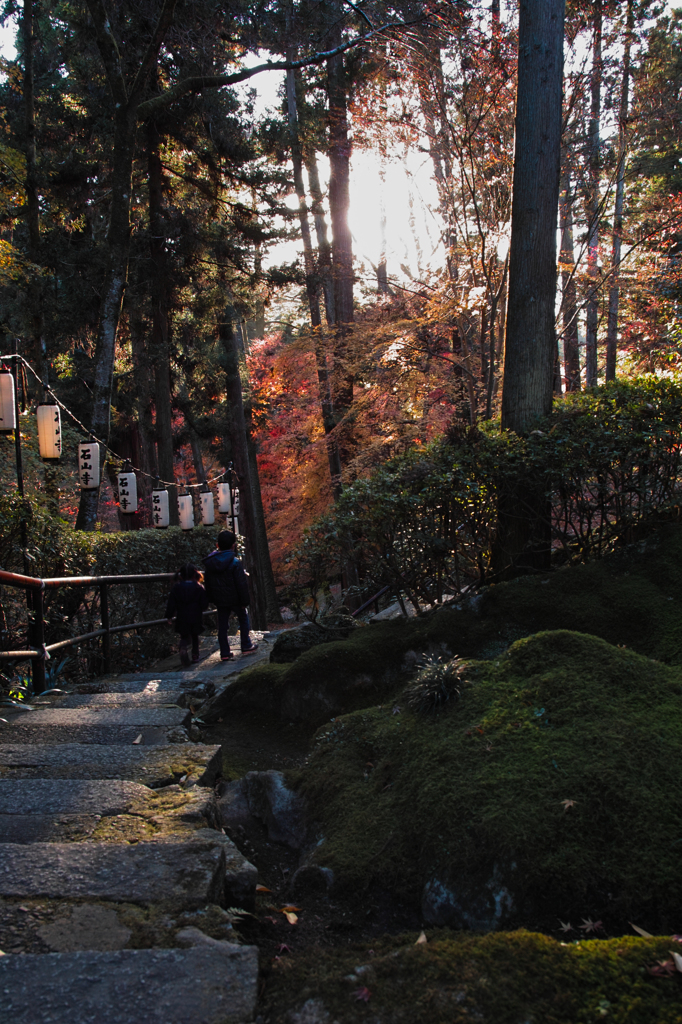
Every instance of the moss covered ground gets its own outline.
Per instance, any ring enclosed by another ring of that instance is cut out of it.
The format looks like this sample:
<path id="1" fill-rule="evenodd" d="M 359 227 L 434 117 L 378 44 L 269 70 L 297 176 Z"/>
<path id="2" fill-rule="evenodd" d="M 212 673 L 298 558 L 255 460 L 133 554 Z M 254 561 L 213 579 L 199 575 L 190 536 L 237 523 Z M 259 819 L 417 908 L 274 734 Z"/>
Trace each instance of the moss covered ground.
<path id="1" fill-rule="evenodd" d="M 682 672 L 591 637 L 567 631 L 544 632 L 515 643 L 499 660 L 471 662 L 460 699 L 439 716 L 414 715 L 399 701 L 345 715 L 321 728 L 307 764 L 291 774 L 292 783 L 304 794 L 323 840 L 315 859 L 334 870 L 340 889 L 386 888 L 419 907 L 424 885 L 434 880 L 459 894 L 463 925 L 487 915 L 480 893 L 493 907 L 496 891 L 506 893 L 497 923 L 503 926 L 524 924 L 552 930 L 559 919 L 601 918 L 607 930 L 623 929 L 633 919 L 649 930 L 675 930 L 682 925 L 682 806 L 677 796 L 682 786 Z"/>
<path id="2" fill-rule="evenodd" d="M 669 950 L 680 946 L 670 938 L 646 939 L 634 937 L 564 944 L 542 935 L 527 932 L 474 936 L 441 931 L 429 934 L 428 943 L 415 945 L 416 935 L 402 936 L 345 949 L 279 958 L 264 978 L 263 1007 L 267 1020 L 273 1024 L 314 1021 L 342 1024 L 361 1022 L 388 1024 L 459 1024 L 480 1020 L 492 1024 L 630 1024 L 680 1024 L 682 1020 L 682 976 L 652 977 L 646 968 L 671 959 Z"/>
<path id="3" fill-rule="evenodd" d="M 216 711 L 216 718 L 228 709 L 267 708 L 287 721 L 295 720 L 313 729 L 342 712 L 373 706 L 400 690 L 405 676 L 406 654 L 445 650 L 455 655 L 487 659 L 498 657 L 513 641 L 544 630 L 567 629 L 590 634 L 670 665 L 682 664 L 682 526 L 673 523 L 656 530 L 646 540 L 592 562 L 569 566 L 542 576 L 523 578 L 483 589 L 481 593 L 457 607 L 444 607 L 420 618 L 372 624 L 355 632 L 348 639 L 313 648 L 288 665 L 257 665 L 240 676 Z"/>

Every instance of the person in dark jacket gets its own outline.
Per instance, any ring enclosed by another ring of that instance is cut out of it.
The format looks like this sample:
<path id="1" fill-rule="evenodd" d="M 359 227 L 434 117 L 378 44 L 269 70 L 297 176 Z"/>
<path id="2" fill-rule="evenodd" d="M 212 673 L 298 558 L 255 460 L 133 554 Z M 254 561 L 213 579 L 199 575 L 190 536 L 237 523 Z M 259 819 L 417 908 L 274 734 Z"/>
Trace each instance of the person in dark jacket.
<path id="1" fill-rule="evenodd" d="M 169 624 L 175 624 L 175 629 L 180 635 L 179 651 L 182 664 L 189 667 L 190 659 L 188 649 L 191 642 L 192 652 L 191 662 L 199 663 L 199 636 L 203 631 L 203 611 L 208 607 L 208 596 L 202 582 L 202 573 L 195 565 L 188 563 L 182 567 L 176 575 L 176 580 L 168 599 L 166 614 Z"/>
<path id="2" fill-rule="evenodd" d="M 234 657 L 229 648 L 228 629 L 230 614 L 234 612 L 238 616 L 240 628 L 241 654 L 246 655 L 254 654 L 258 647 L 251 642 L 249 619 L 247 606 L 250 602 L 247 577 L 242 564 L 236 554 L 236 536 L 232 531 L 224 530 L 219 533 L 217 540 L 217 548 L 204 559 L 206 588 L 209 600 L 216 606 L 218 615 L 218 635 L 220 647 L 221 660 L 225 661 Z"/>

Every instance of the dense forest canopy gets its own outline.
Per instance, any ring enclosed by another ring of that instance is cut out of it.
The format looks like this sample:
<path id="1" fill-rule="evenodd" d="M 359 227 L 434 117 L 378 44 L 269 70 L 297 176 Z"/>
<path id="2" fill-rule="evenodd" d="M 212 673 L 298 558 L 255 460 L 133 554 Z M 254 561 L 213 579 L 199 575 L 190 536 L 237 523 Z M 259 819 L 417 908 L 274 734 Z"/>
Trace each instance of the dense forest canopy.
<path id="1" fill-rule="evenodd" d="M 91 432 L 102 443 L 103 483 L 116 498 L 116 473 L 125 458 L 137 469 L 142 505 L 133 525 L 150 526 L 149 495 L 156 477 L 173 487 L 213 479 L 232 463 L 242 488 L 244 530 L 257 566 L 272 552 L 275 582 L 288 582 L 287 555 L 304 530 L 357 479 L 445 434 L 454 440 L 490 421 L 526 435 L 561 395 L 643 372 L 676 378 L 682 357 L 680 315 L 682 13 L 650 0 L 575 0 L 520 4 L 469 0 L 343 3 L 135 0 L 6 0 L 2 16 L 16 31 L 16 54 L 2 60 L 0 132 L 0 353 L 10 354 L 14 340 L 37 376 L 25 378 L 29 401 L 41 400 L 40 378 L 68 409 L 61 467 L 40 463 L 31 426 L 25 429 L 28 489 L 84 529 L 118 525 L 104 489 L 77 493 L 74 445 Z M 520 166 L 534 148 L 518 141 L 545 117 L 554 118 L 541 170 Z M 523 182 L 545 196 L 544 222 L 524 227 Z M 268 66 L 279 76 L 276 101 L 265 108 L 251 86 Z M 361 227 L 353 213 L 364 187 L 379 199 Z M 373 258 L 359 251 L 352 226 L 374 235 Z M 4 436 L 3 484 L 15 486 L 9 440 Z"/>

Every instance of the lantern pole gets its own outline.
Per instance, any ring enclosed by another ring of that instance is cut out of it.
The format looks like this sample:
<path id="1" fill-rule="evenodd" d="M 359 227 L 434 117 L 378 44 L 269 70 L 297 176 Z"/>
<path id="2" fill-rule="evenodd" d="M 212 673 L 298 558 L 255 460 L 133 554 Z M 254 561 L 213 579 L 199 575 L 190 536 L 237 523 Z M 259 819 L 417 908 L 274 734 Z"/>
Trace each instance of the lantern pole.
<path id="1" fill-rule="evenodd" d="M 13 344 L 15 373 L 16 377 L 14 389 L 15 411 L 15 455 L 18 492 L 22 500 L 21 507 L 20 532 L 22 549 L 23 569 L 24 574 L 28 575 L 27 546 L 27 528 L 24 504 L 24 484 L 19 413 L 18 385 L 19 371 L 18 342 L 15 337 Z"/>

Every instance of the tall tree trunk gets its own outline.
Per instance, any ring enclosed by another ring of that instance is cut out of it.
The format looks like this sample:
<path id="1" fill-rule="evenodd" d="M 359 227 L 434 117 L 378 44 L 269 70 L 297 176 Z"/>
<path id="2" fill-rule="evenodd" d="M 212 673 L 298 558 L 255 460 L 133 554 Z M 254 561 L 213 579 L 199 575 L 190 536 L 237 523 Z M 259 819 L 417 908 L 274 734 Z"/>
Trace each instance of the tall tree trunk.
<path id="1" fill-rule="evenodd" d="M 24 0 L 21 18 L 21 29 L 24 59 L 23 93 L 25 118 L 24 133 L 24 148 L 26 163 L 25 185 L 27 222 L 30 260 L 35 265 L 40 264 L 40 219 L 36 140 L 34 58 L 35 49 L 34 26 L 34 0 Z M 42 309 L 43 291 L 39 277 L 31 274 L 27 291 L 27 324 L 30 334 L 30 352 L 43 382 L 48 382 L 48 368 Z"/>
<path id="2" fill-rule="evenodd" d="M 561 241 L 560 254 L 562 293 L 561 307 L 563 328 L 564 366 L 567 392 L 580 391 L 580 375 L 577 292 L 575 278 L 574 248 L 572 210 L 573 197 L 571 191 L 570 172 L 567 167 L 564 172 L 561 204 L 560 209 L 560 223 Z"/>
<path id="3" fill-rule="evenodd" d="M 267 629 L 267 566 L 270 562 L 269 551 L 259 543 L 262 533 L 256 521 L 256 511 L 243 402 L 238 345 L 232 321 L 232 311 L 227 308 L 219 325 L 219 335 L 225 356 L 226 394 L 230 420 L 230 431 L 235 471 L 239 481 L 241 513 L 246 541 L 245 561 L 247 570 L 250 574 L 251 614 L 253 624 L 256 629 Z"/>
<path id="4" fill-rule="evenodd" d="M 266 620 L 268 624 L 283 622 L 270 556 L 258 467 L 257 452 L 253 436 L 252 413 L 251 402 L 247 401 L 244 405 L 244 413 L 254 507 L 255 525 L 259 554 L 259 569 L 266 609 Z"/>
<path id="5" fill-rule="evenodd" d="M 629 103 L 629 85 L 632 41 L 634 33 L 634 0 L 628 0 L 627 9 L 626 32 L 623 57 L 623 70 L 619 111 L 619 134 L 618 157 L 612 240 L 611 269 L 609 295 L 606 353 L 606 381 L 615 380 L 616 370 L 619 301 L 619 284 L 622 236 L 625 174 L 627 139 L 626 135 Z"/>
<path id="6" fill-rule="evenodd" d="M 600 122 L 602 73 L 602 0 L 593 0 L 593 20 L 594 24 L 593 47 L 593 59 L 591 75 L 591 105 L 589 129 L 589 189 L 586 207 L 588 225 L 587 270 L 590 283 L 586 303 L 586 386 L 597 385 L 598 373 L 597 344 L 598 320 L 598 300 L 597 283 L 599 274 L 598 261 L 599 225 Z"/>
<path id="7" fill-rule="evenodd" d="M 307 208 L 303 174 L 303 161 L 300 140 L 297 108 L 295 71 L 288 70 L 286 84 L 288 118 L 295 186 L 299 208 L 299 220 L 303 245 L 306 280 L 306 289 L 313 332 L 322 417 L 326 438 L 327 452 L 332 488 L 336 500 L 342 492 L 341 469 L 338 445 L 334 434 L 335 420 L 320 309 L 318 284 Z M 293 60 L 296 53 L 290 52 L 287 59 Z"/>
<path id="8" fill-rule="evenodd" d="M 337 54 L 327 61 L 327 89 L 329 108 L 329 159 L 330 165 L 329 204 L 332 233 L 332 262 L 334 291 L 335 331 L 333 383 L 332 395 L 337 428 L 351 408 L 353 400 L 353 377 L 350 365 L 350 325 L 353 321 L 353 266 L 352 239 L 349 223 L 349 189 L 351 145 L 349 135 L 347 104 L 347 83 L 343 54 Z M 337 440 L 342 466 L 350 456 L 349 426 L 344 424 Z M 340 22 L 332 33 L 331 46 L 341 44 Z"/>
<path id="9" fill-rule="evenodd" d="M 172 430 L 172 406 L 169 339 L 169 303 L 168 286 L 169 276 L 167 264 L 165 223 L 163 212 L 163 173 L 159 151 L 160 137 L 156 121 L 150 121 L 147 126 L 147 156 L 148 174 L 151 275 L 152 338 L 151 343 L 155 388 L 156 440 L 157 444 L 159 476 L 169 483 L 169 519 L 171 525 L 178 525 L 179 519 L 177 496 L 177 488 L 174 484 L 174 460 Z"/>
<path id="10" fill-rule="evenodd" d="M 93 434 L 106 444 L 109 438 L 111 402 L 117 331 L 128 267 L 130 224 L 130 201 L 132 185 L 132 169 L 136 131 L 136 110 L 127 106 L 117 109 L 115 122 L 110 217 L 106 241 L 106 269 L 94 362 L 95 366 L 91 427 Z M 75 529 L 94 530 L 97 520 L 99 489 L 82 490 Z M 105 451 L 101 450 L 100 466 L 104 461 Z"/>
<path id="11" fill-rule="evenodd" d="M 198 435 L 194 429 L 190 427 L 189 430 L 190 445 L 192 453 L 192 457 L 196 476 L 199 483 L 205 483 L 207 479 Z"/>
<path id="12" fill-rule="evenodd" d="M 520 433 L 528 432 L 538 418 L 551 412 L 555 354 L 556 236 L 561 154 L 563 50 L 565 0 L 521 0 L 519 12 L 518 69 L 508 300 L 501 427 Z M 499 495 L 498 503 L 498 528 L 493 554 L 493 568 L 499 577 L 522 570 L 546 569 L 551 554 L 548 506 L 542 482 L 520 478 Z"/>
<path id="13" fill-rule="evenodd" d="M 151 381 L 153 377 L 148 348 L 145 344 L 145 325 L 140 300 L 137 298 L 130 303 L 129 318 L 132 359 L 136 384 L 135 403 L 136 420 L 133 429 L 131 444 L 134 464 L 144 472 L 137 479 L 138 498 L 145 511 L 144 525 L 150 525 L 152 478 L 158 476 L 158 466 L 153 438 L 152 405 Z"/>
<path id="14" fill-rule="evenodd" d="M 334 294 L 332 271 L 332 264 L 331 247 L 328 236 L 327 224 L 324 214 L 323 196 L 319 176 L 319 171 L 315 151 L 308 150 L 305 155 L 305 160 L 308 176 L 311 199 L 311 211 L 314 221 L 318 252 L 318 272 L 322 285 L 324 295 L 326 320 L 329 325 L 335 323 Z"/>
<path id="15" fill-rule="evenodd" d="M 564 0 L 521 0 L 519 19 L 519 59 L 512 203 L 512 216 L 502 411 L 502 427 L 522 434 L 530 429 L 537 418 L 549 414 L 552 403 L 552 384 L 555 348 L 556 234 L 560 173 L 560 147 L 561 143 Z"/>

